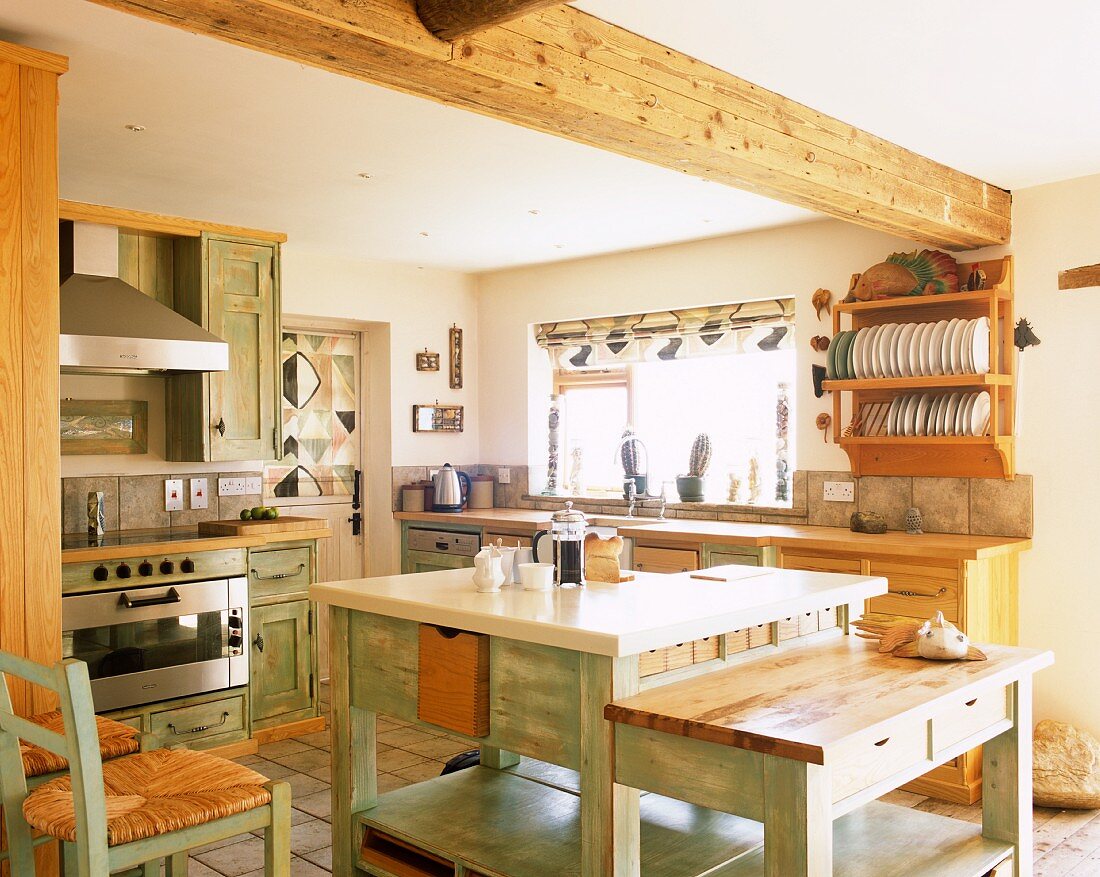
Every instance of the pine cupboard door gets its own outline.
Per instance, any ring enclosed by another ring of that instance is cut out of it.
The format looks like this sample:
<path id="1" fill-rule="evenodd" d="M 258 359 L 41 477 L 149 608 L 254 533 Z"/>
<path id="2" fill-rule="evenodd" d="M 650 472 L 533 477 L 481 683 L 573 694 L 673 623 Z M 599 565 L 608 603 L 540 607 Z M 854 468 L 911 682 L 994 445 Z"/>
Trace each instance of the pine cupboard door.
<path id="1" fill-rule="evenodd" d="M 251 682 L 250 694 L 253 725 L 259 727 L 288 720 L 291 713 L 311 710 L 313 703 L 313 669 L 310 602 L 306 599 L 291 602 L 255 607 L 251 611 L 251 628 L 252 644 L 250 670 Z"/>
<path id="2" fill-rule="evenodd" d="M 210 459 L 214 461 L 277 459 L 278 431 L 277 404 L 279 387 L 278 358 L 279 301 L 276 279 L 278 266 L 275 246 L 211 237 L 206 238 L 207 254 L 207 291 L 209 306 L 209 330 L 229 344 L 229 371 L 209 374 Z"/>

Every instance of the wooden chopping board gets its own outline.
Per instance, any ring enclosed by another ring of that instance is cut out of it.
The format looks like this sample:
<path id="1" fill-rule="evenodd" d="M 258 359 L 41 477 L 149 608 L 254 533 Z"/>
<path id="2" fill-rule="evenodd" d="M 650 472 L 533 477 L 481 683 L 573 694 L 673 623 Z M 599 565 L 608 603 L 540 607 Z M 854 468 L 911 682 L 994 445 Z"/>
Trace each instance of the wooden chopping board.
<path id="1" fill-rule="evenodd" d="M 233 536 L 243 536 L 251 534 L 303 531 L 321 529 L 325 529 L 329 526 L 324 519 L 308 517 L 282 516 L 273 520 L 246 520 L 234 519 L 199 522 L 198 529 L 200 533 L 210 535 Z"/>

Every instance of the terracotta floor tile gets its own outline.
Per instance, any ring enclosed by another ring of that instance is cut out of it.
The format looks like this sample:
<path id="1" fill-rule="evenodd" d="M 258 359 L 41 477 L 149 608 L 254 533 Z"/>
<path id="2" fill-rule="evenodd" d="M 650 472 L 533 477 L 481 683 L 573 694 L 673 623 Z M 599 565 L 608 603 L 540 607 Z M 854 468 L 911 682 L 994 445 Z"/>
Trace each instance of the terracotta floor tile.
<path id="1" fill-rule="evenodd" d="M 382 773 L 378 775 L 378 793 L 382 794 L 411 785 L 412 781 L 399 776 L 395 774 Z"/>
<path id="2" fill-rule="evenodd" d="M 377 756 L 377 769 L 382 772 L 392 772 L 399 769 L 410 767 L 424 761 L 428 757 L 408 750 L 394 748 Z"/>
<path id="3" fill-rule="evenodd" d="M 418 729 L 409 727 L 385 732 L 378 735 L 378 741 L 394 747 L 405 747 L 413 743 L 434 739 L 433 735 L 428 734 Z"/>
<path id="4" fill-rule="evenodd" d="M 331 871 L 332 867 L 332 848 L 331 845 L 324 848 L 302 854 L 302 858 L 307 860 L 327 871 Z"/>
<path id="5" fill-rule="evenodd" d="M 427 761 L 420 764 L 394 771 L 395 774 L 409 780 L 414 783 L 419 782 L 439 776 L 443 768 L 443 763 L 436 761 Z"/>
<path id="6" fill-rule="evenodd" d="M 293 800 L 293 806 L 298 809 L 317 818 L 328 820 L 331 816 L 331 793 L 327 787 L 323 791 L 301 796 L 295 796 Z"/>
<path id="7" fill-rule="evenodd" d="M 264 863 L 264 841 L 249 835 L 246 840 L 194 855 L 193 858 L 226 877 L 238 877 L 258 869 L 262 870 Z"/>
<path id="8" fill-rule="evenodd" d="M 404 751 L 421 755 L 427 758 L 445 760 L 470 748 L 466 742 L 458 743 L 450 739 L 438 737 L 431 740 L 414 743 L 404 747 Z"/>
<path id="9" fill-rule="evenodd" d="M 276 757 L 271 760 L 299 772 L 304 773 L 317 768 L 328 766 L 331 762 L 331 752 L 317 749 L 311 749 L 308 751 L 300 752 L 289 755 Z"/>
<path id="10" fill-rule="evenodd" d="M 269 760 L 279 757 L 311 750 L 311 747 L 295 739 L 288 739 L 267 744 L 261 745 L 258 751 L 259 756 Z"/>

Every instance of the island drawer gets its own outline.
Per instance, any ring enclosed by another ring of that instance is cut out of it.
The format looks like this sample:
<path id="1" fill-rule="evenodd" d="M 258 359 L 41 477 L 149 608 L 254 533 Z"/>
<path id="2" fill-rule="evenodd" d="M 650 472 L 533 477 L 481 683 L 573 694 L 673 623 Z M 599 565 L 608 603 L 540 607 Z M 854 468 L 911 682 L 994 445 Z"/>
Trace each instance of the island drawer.
<path id="1" fill-rule="evenodd" d="M 834 759 L 832 773 L 832 793 L 834 803 L 892 776 L 913 765 L 928 759 L 928 723 L 924 721 L 908 721 L 869 737 L 848 741 L 834 753 L 830 753 L 830 760 Z"/>
<path id="2" fill-rule="evenodd" d="M 453 863 L 417 847 L 389 834 L 367 826 L 364 833 L 359 856 L 361 864 L 382 869 L 384 873 L 396 875 L 400 877 L 453 877 L 456 871 Z"/>
<path id="3" fill-rule="evenodd" d="M 254 600 L 260 598 L 284 595 L 308 591 L 310 580 L 310 550 L 307 546 L 256 552 L 251 552 L 249 556 L 249 578 L 250 598 Z"/>
<path id="4" fill-rule="evenodd" d="M 489 735 L 490 639 L 488 635 L 425 624 L 418 626 L 418 649 L 417 716 L 422 721 L 473 737 L 483 737 Z"/>
<path id="5" fill-rule="evenodd" d="M 1009 692 L 1007 688 L 998 688 L 993 691 L 968 700 L 951 707 L 932 719 L 932 738 L 934 751 L 939 752 L 1010 717 L 1009 700 Z"/>
<path id="6" fill-rule="evenodd" d="M 696 640 L 692 644 L 692 656 L 694 664 L 702 663 L 719 657 L 719 636 L 712 636 Z"/>

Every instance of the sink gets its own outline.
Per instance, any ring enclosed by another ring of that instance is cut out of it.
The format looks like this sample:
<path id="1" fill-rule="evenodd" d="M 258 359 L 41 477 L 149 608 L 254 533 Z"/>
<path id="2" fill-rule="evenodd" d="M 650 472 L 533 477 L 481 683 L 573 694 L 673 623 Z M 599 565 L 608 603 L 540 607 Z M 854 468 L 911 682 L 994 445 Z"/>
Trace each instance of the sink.
<path id="1" fill-rule="evenodd" d="M 655 517 L 649 517 L 637 516 L 633 517 L 621 516 L 598 515 L 588 517 L 589 525 L 594 526 L 615 528 L 622 527 L 658 525 L 672 523 L 668 518 L 662 520 Z"/>

